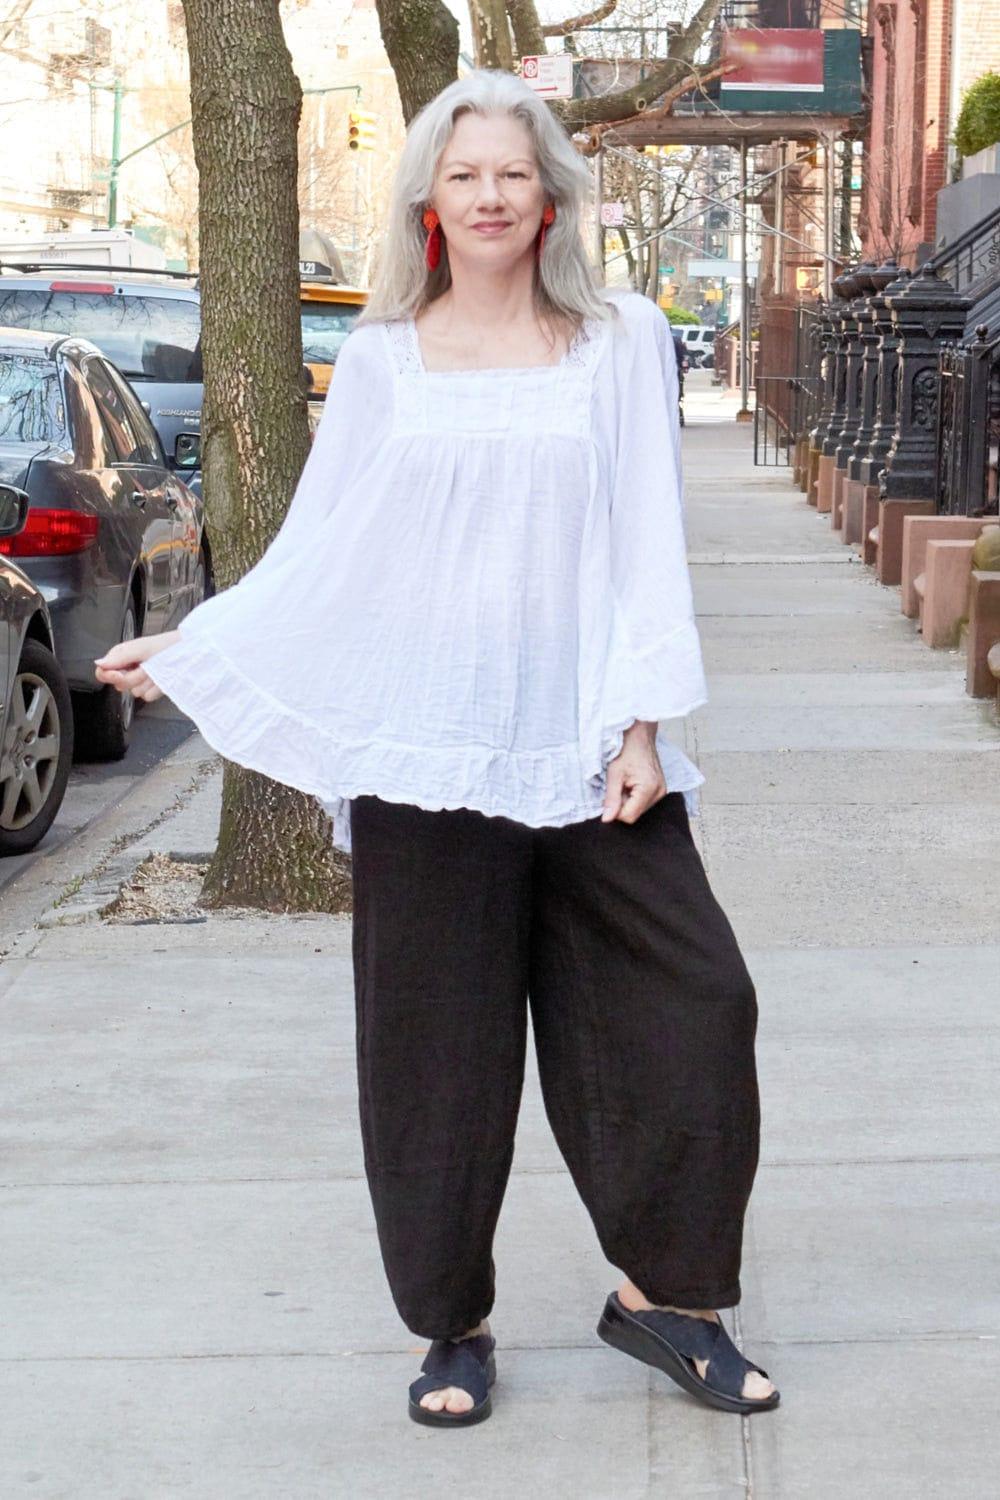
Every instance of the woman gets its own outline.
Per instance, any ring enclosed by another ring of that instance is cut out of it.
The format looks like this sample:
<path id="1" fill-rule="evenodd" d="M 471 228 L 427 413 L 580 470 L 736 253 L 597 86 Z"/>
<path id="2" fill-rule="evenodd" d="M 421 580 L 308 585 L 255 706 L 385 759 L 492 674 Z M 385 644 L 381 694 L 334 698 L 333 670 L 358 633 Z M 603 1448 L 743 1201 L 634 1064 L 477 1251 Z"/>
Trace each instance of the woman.
<path id="1" fill-rule="evenodd" d="M 223 755 L 318 796 L 333 816 L 336 843 L 352 849 L 360 1110 L 366 1165 L 384 1262 L 400 1316 L 432 1346 L 410 1394 L 410 1416 L 429 1425 L 465 1426 L 490 1414 L 495 1345 L 486 1321 L 494 1300 L 493 1235 L 510 1167 L 530 1005 L 545 1104 L 556 1137 L 608 1257 L 626 1277 L 601 1314 L 600 1336 L 717 1408 L 742 1413 L 774 1407 L 778 1392 L 729 1342 L 715 1311 L 738 1302 L 742 1221 L 758 1157 L 754 987 L 691 841 L 686 804 L 702 777 L 656 729 L 705 701 L 684 549 L 675 364 L 663 315 L 636 294 L 612 301 L 596 292 L 577 230 L 588 173 L 546 106 L 513 76 L 478 72 L 449 87 L 414 121 L 398 172 L 382 269 L 366 317 L 340 353 L 321 425 L 284 526 L 263 559 L 238 585 L 194 610 L 179 631 L 119 645 L 98 663 L 98 679 L 148 700 L 166 690 Z"/>

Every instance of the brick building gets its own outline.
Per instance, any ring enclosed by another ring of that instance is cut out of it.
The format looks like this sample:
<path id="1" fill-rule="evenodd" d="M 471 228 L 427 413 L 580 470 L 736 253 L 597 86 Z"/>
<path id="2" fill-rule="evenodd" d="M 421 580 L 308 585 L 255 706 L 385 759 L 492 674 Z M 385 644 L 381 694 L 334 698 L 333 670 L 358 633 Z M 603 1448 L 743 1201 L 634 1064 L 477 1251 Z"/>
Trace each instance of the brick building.
<path id="1" fill-rule="evenodd" d="M 859 231 L 865 254 L 881 258 L 889 252 L 912 266 L 926 256 L 938 240 L 936 195 L 949 181 L 952 151 L 949 142 L 964 90 L 985 71 L 1000 69 L 1000 7 L 995 0 L 870 0 L 866 29 L 870 40 L 870 118 L 865 146 L 864 181 Z"/>

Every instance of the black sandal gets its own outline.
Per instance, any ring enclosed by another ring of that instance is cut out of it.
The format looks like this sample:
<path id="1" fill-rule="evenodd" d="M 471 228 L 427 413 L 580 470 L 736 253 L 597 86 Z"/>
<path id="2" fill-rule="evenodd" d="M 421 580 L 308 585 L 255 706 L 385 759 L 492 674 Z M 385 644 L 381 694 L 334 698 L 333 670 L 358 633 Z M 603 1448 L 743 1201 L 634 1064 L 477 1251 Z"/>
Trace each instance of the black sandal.
<path id="1" fill-rule="evenodd" d="M 459 1340 L 434 1340 L 421 1366 L 422 1376 L 409 1386 L 409 1415 L 414 1422 L 435 1426 L 467 1426 L 481 1422 L 491 1414 L 492 1406 L 490 1388 L 496 1380 L 495 1341 L 489 1334 L 479 1334 Z M 420 1405 L 421 1398 L 430 1392 L 442 1389 L 449 1386 L 460 1388 L 473 1397 L 474 1405 L 469 1411 L 454 1413 L 445 1409 L 435 1411 Z"/>
<path id="2" fill-rule="evenodd" d="M 596 1332 L 610 1346 L 662 1371 L 688 1392 L 712 1408 L 744 1415 L 776 1407 L 781 1399 L 778 1391 L 757 1400 L 741 1396 L 747 1371 L 755 1371 L 768 1379 L 767 1374 L 740 1354 L 722 1324 L 697 1317 L 655 1309 L 632 1312 L 621 1303 L 616 1292 L 610 1294 Z M 700 1378 L 693 1360 L 708 1360 L 705 1378 Z"/>

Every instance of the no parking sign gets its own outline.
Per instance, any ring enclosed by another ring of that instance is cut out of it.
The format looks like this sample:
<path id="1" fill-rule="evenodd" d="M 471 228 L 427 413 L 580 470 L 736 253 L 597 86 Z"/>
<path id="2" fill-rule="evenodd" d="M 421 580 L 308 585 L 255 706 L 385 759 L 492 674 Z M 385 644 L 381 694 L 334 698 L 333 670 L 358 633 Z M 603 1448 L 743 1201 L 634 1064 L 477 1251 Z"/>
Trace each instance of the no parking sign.
<path id="1" fill-rule="evenodd" d="M 521 79 L 536 92 L 545 97 L 554 98 L 573 98 L 573 58 L 570 53 L 535 56 L 526 56 L 521 59 Z"/>

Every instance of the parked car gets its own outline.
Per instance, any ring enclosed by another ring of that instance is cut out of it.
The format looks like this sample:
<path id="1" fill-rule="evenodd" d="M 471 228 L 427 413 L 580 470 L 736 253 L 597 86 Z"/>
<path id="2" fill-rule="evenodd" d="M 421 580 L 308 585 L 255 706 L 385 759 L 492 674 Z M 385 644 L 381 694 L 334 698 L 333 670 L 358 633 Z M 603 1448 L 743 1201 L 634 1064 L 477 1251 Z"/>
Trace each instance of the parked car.
<path id="1" fill-rule="evenodd" d="M 42 265 L 21 270 L 7 264 L 0 266 L 0 328 L 19 328 L 73 336 L 91 341 L 131 383 L 157 431 L 165 452 L 175 464 L 185 468 L 199 489 L 198 456 L 202 398 L 200 297 L 195 276 L 181 273 L 86 266 Z"/>
<path id="2" fill-rule="evenodd" d="M 674 331 L 682 337 L 691 365 L 696 368 L 712 368 L 714 361 L 714 347 L 717 330 L 707 325 L 678 325 Z"/>
<path id="3" fill-rule="evenodd" d="M 53 652 L 53 628 L 42 592 L 16 564 L 0 556 L 0 856 L 23 853 L 34 847 L 47 832 L 62 802 L 70 771 L 73 749 L 73 717 L 68 684 Z M 11 486 L 0 485 L 0 545 L 22 532 L 28 517 L 28 497 Z"/>
<path id="4" fill-rule="evenodd" d="M 173 628 L 206 595 L 212 562 L 203 526 L 203 504 L 167 462 L 158 435 L 127 381 L 95 345 L 79 338 L 0 328 L 0 481 L 22 493 L 29 503 L 26 524 L 18 533 L 0 538 L 0 554 L 15 558 L 44 595 L 51 615 L 55 652 L 73 693 L 78 751 L 90 757 L 119 759 L 127 749 L 134 705 L 131 697 L 95 683 L 93 661 L 121 640 Z"/>
<path id="5" fill-rule="evenodd" d="M 195 274 L 74 265 L 28 266 L 22 269 L 0 262 L 0 327 L 28 328 L 86 338 L 98 346 L 133 386 L 159 434 L 165 452 L 175 465 L 188 471 L 189 486 L 200 493 L 200 431 L 203 394 L 202 379 L 200 293 Z M 311 424 L 315 427 L 337 354 L 367 300 L 366 291 L 338 284 L 333 268 L 320 261 L 300 262 L 302 336 L 309 386 Z"/>

